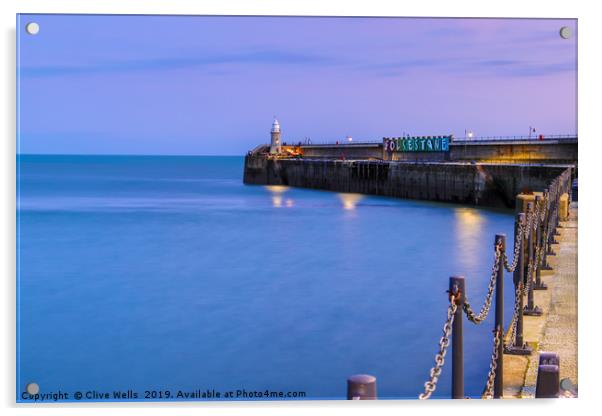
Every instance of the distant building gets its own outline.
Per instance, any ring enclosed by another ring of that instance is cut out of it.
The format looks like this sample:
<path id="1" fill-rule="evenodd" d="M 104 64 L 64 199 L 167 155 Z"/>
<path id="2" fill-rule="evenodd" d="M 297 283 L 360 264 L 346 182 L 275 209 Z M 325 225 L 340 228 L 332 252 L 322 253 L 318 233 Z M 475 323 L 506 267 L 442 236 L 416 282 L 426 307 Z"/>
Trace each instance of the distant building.
<path id="1" fill-rule="evenodd" d="M 277 119 L 274 119 L 271 130 L 271 137 L 270 154 L 281 154 L 281 132 L 279 123 Z"/>

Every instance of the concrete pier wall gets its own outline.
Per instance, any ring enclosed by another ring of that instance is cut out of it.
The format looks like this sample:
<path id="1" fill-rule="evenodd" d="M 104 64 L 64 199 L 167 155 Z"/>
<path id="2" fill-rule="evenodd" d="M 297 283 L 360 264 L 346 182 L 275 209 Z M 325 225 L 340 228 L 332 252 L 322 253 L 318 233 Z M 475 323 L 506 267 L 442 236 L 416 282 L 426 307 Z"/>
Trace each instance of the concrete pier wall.
<path id="1" fill-rule="evenodd" d="M 578 155 L 578 146 L 577 142 L 558 142 L 551 141 L 547 142 L 526 142 L 508 143 L 501 145 L 494 143 L 483 143 L 461 144 L 457 143 L 450 146 L 450 160 L 459 161 L 477 161 L 491 163 L 555 163 L 572 164 L 577 163 Z"/>
<path id="2" fill-rule="evenodd" d="M 510 208 L 514 207 L 516 195 L 526 190 L 541 191 L 567 167 L 558 165 L 520 165 L 423 162 L 392 162 L 355 160 L 268 159 L 259 155 L 248 155 L 245 160 L 244 184 L 282 185 L 342 192 L 359 193 L 404 198 Z"/>
<path id="3" fill-rule="evenodd" d="M 347 144 L 349 143 L 326 145 L 300 145 L 304 158 L 350 159 L 371 159 L 394 160 L 419 162 L 432 161 L 444 161 L 498 163 L 535 163 L 558 164 L 576 164 L 578 157 L 578 143 L 577 139 L 573 140 L 520 141 L 492 142 L 483 141 L 479 142 L 451 142 L 448 152 L 389 152 L 384 150 L 382 143 Z"/>
<path id="4" fill-rule="evenodd" d="M 328 146 L 324 145 L 302 145 L 301 147 L 304 157 L 309 158 L 324 158 L 339 159 L 343 157 L 346 159 L 383 159 L 384 157 L 382 144 L 378 143 L 372 144 L 350 144 L 332 145 Z"/>

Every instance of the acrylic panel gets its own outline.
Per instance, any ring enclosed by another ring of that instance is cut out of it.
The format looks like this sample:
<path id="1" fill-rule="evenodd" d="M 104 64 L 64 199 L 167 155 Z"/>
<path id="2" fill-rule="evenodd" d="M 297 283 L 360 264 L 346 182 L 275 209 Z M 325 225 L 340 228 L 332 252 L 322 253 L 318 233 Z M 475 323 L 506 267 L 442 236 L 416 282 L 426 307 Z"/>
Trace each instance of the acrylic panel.
<path id="1" fill-rule="evenodd" d="M 17 402 L 50 402 L 398 399 L 577 396 L 576 236 L 577 226 L 577 20 L 573 19 L 96 15 L 22 14 L 17 16 Z"/>

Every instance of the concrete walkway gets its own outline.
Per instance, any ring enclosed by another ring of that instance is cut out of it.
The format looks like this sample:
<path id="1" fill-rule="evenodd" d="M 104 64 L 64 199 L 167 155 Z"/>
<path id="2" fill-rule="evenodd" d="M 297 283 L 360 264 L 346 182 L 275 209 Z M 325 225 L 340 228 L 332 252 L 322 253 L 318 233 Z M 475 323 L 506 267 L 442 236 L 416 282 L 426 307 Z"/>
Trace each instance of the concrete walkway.
<path id="1" fill-rule="evenodd" d="M 555 352 L 560 355 L 560 379 L 569 378 L 574 384 L 578 384 L 577 371 L 577 232 L 578 214 L 577 203 L 571 203 L 569 220 L 561 223 L 557 240 L 559 244 L 552 246 L 557 256 L 548 256 L 548 262 L 553 270 L 541 272 L 542 279 L 548 286 L 548 290 L 534 292 L 535 304 L 543 308 L 544 314 L 540 317 L 524 316 L 524 338 L 534 351 L 530 357 L 504 355 L 504 398 L 533 398 L 535 393 L 539 352 L 544 351 Z"/>

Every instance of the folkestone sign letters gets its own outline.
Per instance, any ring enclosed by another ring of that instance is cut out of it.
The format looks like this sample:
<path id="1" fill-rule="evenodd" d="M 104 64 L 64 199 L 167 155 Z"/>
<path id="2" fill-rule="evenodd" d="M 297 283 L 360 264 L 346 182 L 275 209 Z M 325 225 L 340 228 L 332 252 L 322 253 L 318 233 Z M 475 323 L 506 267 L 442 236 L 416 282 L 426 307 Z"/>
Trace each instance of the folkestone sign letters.
<path id="1" fill-rule="evenodd" d="M 390 152 L 445 152 L 449 151 L 449 144 L 451 140 L 451 136 L 422 136 L 420 137 L 410 137 L 388 138 L 384 138 L 385 149 Z"/>

